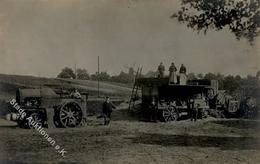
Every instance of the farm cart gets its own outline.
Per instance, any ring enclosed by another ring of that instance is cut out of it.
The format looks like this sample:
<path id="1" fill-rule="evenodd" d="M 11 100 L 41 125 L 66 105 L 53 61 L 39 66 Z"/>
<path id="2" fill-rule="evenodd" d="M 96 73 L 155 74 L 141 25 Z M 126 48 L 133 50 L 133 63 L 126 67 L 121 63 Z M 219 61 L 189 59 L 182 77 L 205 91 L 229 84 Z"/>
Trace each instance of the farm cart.
<path id="1" fill-rule="evenodd" d="M 48 88 L 39 88 L 37 89 L 21 89 L 17 90 L 16 97 L 16 101 L 21 108 L 25 111 L 27 117 L 24 117 L 17 115 L 17 122 L 20 127 L 28 128 L 32 128 L 32 127 L 26 118 L 31 117 L 38 122 L 41 126 L 46 127 L 55 127 L 70 128 L 82 126 L 86 120 L 87 101 L 88 95 L 87 93 L 81 93 L 82 98 L 77 98 L 73 97 L 68 94 L 62 92 L 58 94 L 53 91 L 52 89 Z"/>

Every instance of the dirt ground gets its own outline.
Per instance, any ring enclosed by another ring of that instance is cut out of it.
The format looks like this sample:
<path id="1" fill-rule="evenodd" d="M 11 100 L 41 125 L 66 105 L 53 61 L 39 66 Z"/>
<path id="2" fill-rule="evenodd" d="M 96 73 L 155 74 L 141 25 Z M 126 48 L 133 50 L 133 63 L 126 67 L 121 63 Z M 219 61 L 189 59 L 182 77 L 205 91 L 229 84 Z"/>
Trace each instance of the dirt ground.
<path id="1" fill-rule="evenodd" d="M 19 129 L 15 123 L 0 119 L 0 163 L 83 163 L 112 163 L 189 163 L 260 163 L 260 122 L 255 120 L 221 119 L 208 118 L 194 123 L 187 120 L 169 123 L 157 123 L 143 122 L 128 115 L 126 110 L 120 109 L 112 113 L 113 121 L 109 126 L 101 126 L 102 121 L 93 116 L 89 118 L 88 125 L 80 128 L 70 129 L 55 128 L 53 129 L 46 129 L 47 133 L 62 147 L 67 151 L 64 157 L 60 156 L 50 144 L 35 130 Z"/>

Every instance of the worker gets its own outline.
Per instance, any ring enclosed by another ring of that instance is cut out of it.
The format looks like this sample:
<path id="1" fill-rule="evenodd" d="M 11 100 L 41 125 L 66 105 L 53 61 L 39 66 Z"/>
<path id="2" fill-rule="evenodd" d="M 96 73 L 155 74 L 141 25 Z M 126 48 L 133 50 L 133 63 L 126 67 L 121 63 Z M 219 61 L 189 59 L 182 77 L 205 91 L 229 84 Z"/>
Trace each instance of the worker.
<path id="1" fill-rule="evenodd" d="M 186 74 L 186 68 L 182 63 L 179 71 L 179 73 L 183 73 Z"/>
<path id="2" fill-rule="evenodd" d="M 150 110 L 149 114 L 150 112 L 150 116 L 149 121 L 153 122 L 157 122 L 157 116 L 158 114 L 157 109 L 156 98 L 154 97 L 153 96 L 152 101 L 149 108 Z"/>
<path id="3" fill-rule="evenodd" d="M 196 122 L 197 120 L 198 115 L 199 105 L 198 103 L 194 104 L 194 100 L 193 102 L 191 114 L 191 121 L 192 121 Z"/>
<path id="4" fill-rule="evenodd" d="M 177 82 L 177 77 L 176 73 L 177 69 L 174 64 L 173 61 L 171 65 L 169 68 L 169 84 L 176 84 Z"/>
<path id="5" fill-rule="evenodd" d="M 114 104 L 110 102 L 110 98 L 108 97 L 106 97 L 106 99 L 104 103 L 103 104 L 103 113 L 104 121 L 104 125 L 108 125 L 110 123 L 111 117 L 112 109 L 115 109 L 115 105 Z"/>
<path id="6" fill-rule="evenodd" d="M 186 85 L 187 81 L 186 68 L 182 63 L 179 71 L 179 76 L 180 76 L 179 80 L 179 84 L 182 85 Z"/>
<path id="7" fill-rule="evenodd" d="M 158 71 L 159 73 L 158 78 L 163 78 L 164 76 L 165 67 L 164 66 L 162 62 L 161 62 L 159 66 L 158 67 Z"/>
<path id="8" fill-rule="evenodd" d="M 81 95 L 76 88 L 75 88 L 71 94 L 71 97 L 79 99 L 81 98 Z"/>

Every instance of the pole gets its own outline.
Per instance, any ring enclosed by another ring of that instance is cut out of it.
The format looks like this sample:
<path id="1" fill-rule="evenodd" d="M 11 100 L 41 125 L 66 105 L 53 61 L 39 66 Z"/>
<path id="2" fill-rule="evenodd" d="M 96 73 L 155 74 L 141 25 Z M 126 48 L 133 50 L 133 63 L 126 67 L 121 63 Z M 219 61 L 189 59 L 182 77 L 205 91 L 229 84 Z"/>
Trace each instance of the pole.
<path id="1" fill-rule="evenodd" d="M 77 79 L 77 68 L 75 63 L 75 69 L 74 67 L 75 71 L 75 79 Z"/>
<path id="2" fill-rule="evenodd" d="M 99 79 L 100 81 L 99 76 L 100 72 L 100 68 L 99 55 L 98 58 L 98 75 L 97 73 L 98 77 L 97 75 L 98 85 L 98 97 L 100 97 L 100 88 Z"/>
<path id="3" fill-rule="evenodd" d="M 40 79 L 41 77 L 40 73 L 38 73 L 38 76 L 40 80 L 40 97 L 41 99 L 42 95 L 42 89 L 41 91 L 42 87 L 42 82 L 41 84 L 42 80 L 43 79 Z"/>

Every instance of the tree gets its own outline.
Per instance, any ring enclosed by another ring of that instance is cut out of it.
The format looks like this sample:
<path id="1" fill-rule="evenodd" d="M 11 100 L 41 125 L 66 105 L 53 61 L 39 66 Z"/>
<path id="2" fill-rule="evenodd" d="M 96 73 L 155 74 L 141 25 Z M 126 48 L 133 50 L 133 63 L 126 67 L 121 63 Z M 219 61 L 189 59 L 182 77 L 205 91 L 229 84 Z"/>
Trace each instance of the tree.
<path id="1" fill-rule="evenodd" d="M 98 72 L 96 72 L 96 73 L 91 75 L 91 79 L 93 80 L 108 81 L 110 80 L 110 75 L 106 72 L 102 72 L 98 74 Z"/>
<path id="2" fill-rule="evenodd" d="M 210 80 L 217 80 L 217 76 L 215 74 L 211 73 L 206 73 L 208 74 L 205 74 L 204 78 Z"/>
<path id="3" fill-rule="evenodd" d="M 195 74 L 191 72 L 192 73 L 190 73 L 187 75 L 187 79 L 192 80 L 196 79 L 196 78 Z"/>
<path id="4" fill-rule="evenodd" d="M 223 84 L 223 89 L 224 89 L 230 92 L 231 93 L 233 92 L 240 87 L 240 84 L 233 76 L 229 75 L 230 76 L 226 76 L 224 79 Z"/>
<path id="5" fill-rule="evenodd" d="M 204 77 L 202 73 L 198 73 L 200 74 L 197 74 L 197 78 L 199 79 L 203 79 Z"/>
<path id="6" fill-rule="evenodd" d="M 180 10 L 172 15 L 172 18 L 177 18 L 179 22 L 186 22 L 188 27 L 196 30 L 199 32 L 203 30 L 206 35 L 208 29 L 222 30 L 224 27 L 228 27 L 229 29 L 236 37 L 238 39 L 243 38 L 241 37 L 247 38 L 252 46 L 254 39 L 258 36 L 259 32 L 260 20 L 259 22 L 260 17 L 260 13 L 259 8 L 260 4 L 260 0 L 182 0 L 182 6 Z"/>
<path id="7" fill-rule="evenodd" d="M 79 69 L 81 68 L 77 69 L 77 78 L 83 80 L 89 80 L 90 78 L 90 77 L 86 69 Z"/>
<path id="8" fill-rule="evenodd" d="M 111 77 L 111 81 L 113 81 L 121 83 L 133 83 L 134 81 L 134 76 L 131 75 L 122 71 L 121 71 L 119 75 L 115 76 L 113 76 Z"/>
<path id="9" fill-rule="evenodd" d="M 254 86 L 258 86 L 259 84 L 257 77 L 250 75 L 249 74 L 245 80 L 244 79 L 244 84 L 247 85 Z"/>
<path id="10" fill-rule="evenodd" d="M 102 81 L 106 81 L 110 80 L 110 75 L 106 72 L 101 72 L 99 75 L 99 79 Z"/>
<path id="11" fill-rule="evenodd" d="M 242 79 L 240 75 L 236 75 L 235 78 L 235 80 L 239 83 L 241 83 Z"/>
<path id="12" fill-rule="evenodd" d="M 256 78 L 259 79 L 260 79 L 260 72 L 259 70 L 256 74 Z"/>
<path id="13" fill-rule="evenodd" d="M 66 68 L 63 68 L 61 72 L 59 73 L 57 77 L 60 78 L 68 78 L 75 79 L 76 76 L 75 75 L 72 69 L 68 67 L 64 67 Z"/>

